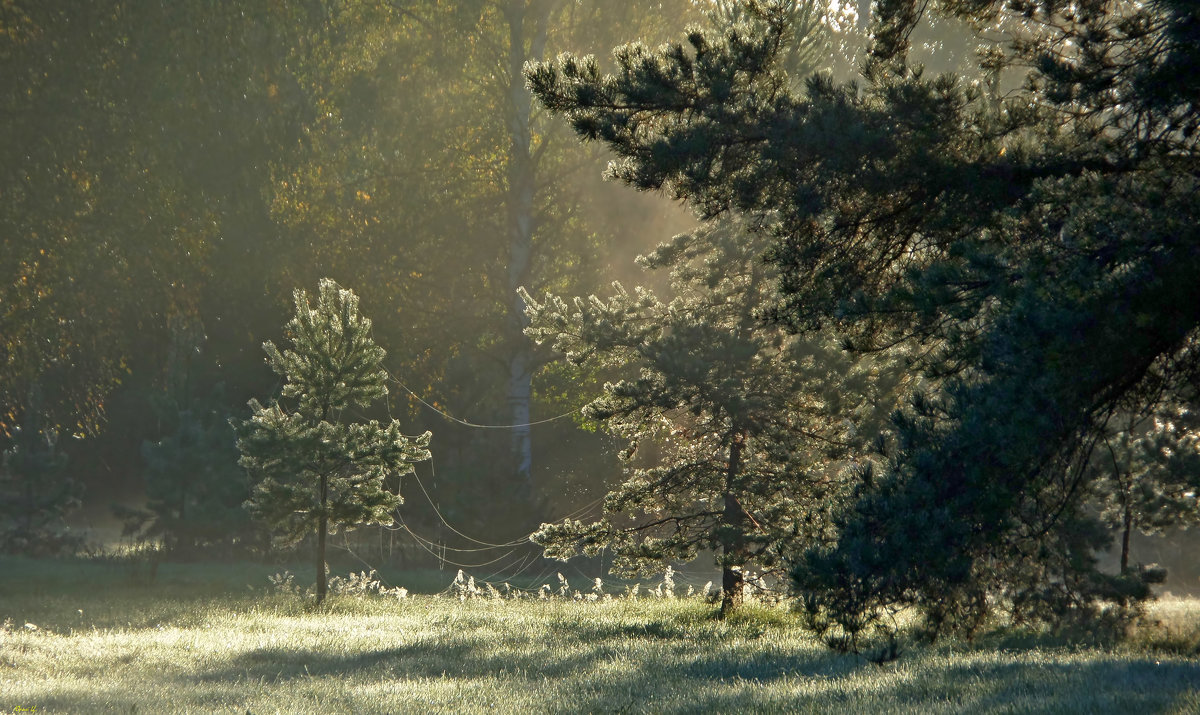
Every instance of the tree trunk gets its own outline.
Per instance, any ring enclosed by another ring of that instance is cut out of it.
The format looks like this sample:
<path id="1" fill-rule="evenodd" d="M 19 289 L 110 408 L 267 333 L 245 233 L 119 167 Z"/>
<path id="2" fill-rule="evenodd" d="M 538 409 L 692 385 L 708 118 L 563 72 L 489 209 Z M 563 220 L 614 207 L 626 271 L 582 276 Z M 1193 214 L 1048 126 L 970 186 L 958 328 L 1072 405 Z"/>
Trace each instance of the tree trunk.
<path id="1" fill-rule="evenodd" d="M 1130 539 L 1133 522 L 1132 510 L 1130 500 L 1127 500 L 1124 506 L 1122 542 L 1120 560 L 1120 572 L 1124 575 L 1128 570 L 1128 566 L 1130 546 Z"/>
<path id="2" fill-rule="evenodd" d="M 20 448 L 24 453 L 19 456 L 18 464 L 22 463 L 16 476 L 23 481 L 23 508 L 18 519 L 17 533 L 19 537 L 27 540 L 26 551 L 31 551 L 35 544 L 35 516 L 40 512 L 37 496 L 34 490 L 34 481 L 40 477 L 35 466 L 42 435 L 41 426 L 41 390 L 39 380 L 35 379 L 29 387 L 25 413 L 22 417 L 22 430 L 17 439 Z"/>
<path id="3" fill-rule="evenodd" d="M 731 612 L 742 605 L 744 578 L 742 568 L 745 546 L 745 512 L 738 500 L 734 491 L 735 480 L 739 472 L 744 436 L 740 432 L 735 434 L 729 449 L 729 457 L 723 499 L 722 528 L 723 532 L 722 545 L 722 597 L 719 617 L 723 619 Z"/>
<path id="4" fill-rule="evenodd" d="M 18 522 L 17 532 L 20 538 L 27 540 L 26 552 L 32 551 L 35 540 L 33 519 L 38 510 L 33 488 L 34 479 L 38 476 L 32 472 L 31 449 L 29 454 L 23 455 L 27 465 L 19 476 L 23 481 L 23 492 L 24 504 Z M 31 439 L 26 441 L 31 447 L 36 443 Z"/>
<path id="5" fill-rule="evenodd" d="M 325 600 L 327 590 L 326 553 L 327 523 L 328 477 L 322 473 L 320 480 L 320 511 L 318 519 L 318 535 L 316 569 L 316 603 L 320 604 Z"/>
<path id="6" fill-rule="evenodd" d="M 186 508 L 187 488 L 186 480 L 181 487 L 181 491 L 178 506 L 178 514 L 179 514 L 176 531 L 175 535 L 167 534 L 164 535 L 164 547 L 167 552 L 177 552 L 182 551 L 186 554 L 191 552 L 195 543 L 184 543 L 180 538 L 179 531 L 186 528 L 187 520 Z M 188 541 L 194 541 L 190 537 Z"/>
<path id="7" fill-rule="evenodd" d="M 722 571 L 722 597 L 719 618 L 724 619 L 728 614 L 741 607 L 743 603 L 744 577 L 741 567 L 725 565 Z"/>
<path id="8" fill-rule="evenodd" d="M 532 499 L 533 490 L 530 406 L 532 398 L 532 347 L 523 330 L 529 325 L 524 312 L 526 306 L 516 292 L 519 287 L 528 287 L 532 258 L 532 241 L 535 228 L 534 203 L 536 188 L 535 162 L 531 150 L 531 95 L 525 84 L 523 68 L 526 61 L 541 59 L 544 52 L 551 3 L 543 1 L 510 0 L 503 9 L 509 31 L 508 86 L 509 113 L 507 119 L 509 138 L 507 209 L 509 252 L 507 287 L 510 303 L 509 329 L 511 349 L 508 359 L 509 368 L 507 398 L 511 425 L 511 454 L 512 470 L 523 499 Z"/>

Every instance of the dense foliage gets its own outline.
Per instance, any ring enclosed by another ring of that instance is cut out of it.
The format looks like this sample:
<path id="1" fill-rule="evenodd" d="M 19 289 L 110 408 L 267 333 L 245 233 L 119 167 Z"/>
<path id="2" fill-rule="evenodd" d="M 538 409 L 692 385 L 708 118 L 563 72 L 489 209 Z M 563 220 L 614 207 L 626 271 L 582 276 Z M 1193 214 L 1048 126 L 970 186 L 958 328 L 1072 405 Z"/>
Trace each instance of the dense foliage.
<path id="1" fill-rule="evenodd" d="M 931 627 L 973 627 L 999 599 L 1021 613 L 1058 620 L 1107 600 L 1122 604 L 1148 593 L 1138 574 L 1105 575 L 1095 568 L 1094 552 L 1112 539 L 1087 506 L 1089 463 L 1098 439 L 1120 414 L 1196 399 L 1197 369 L 1198 172 L 1200 8 L 1190 2 L 953 2 L 936 8 L 901 0 L 879 4 L 861 85 L 812 76 L 803 91 L 793 91 L 775 65 L 790 32 L 781 2 L 749 2 L 752 21 L 719 34 L 691 29 L 686 42 L 652 50 L 636 44 L 617 49 L 618 70 L 605 76 L 592 59 L 569 57 L 528 70 L 533 90 L 546 106 L 565 115 L 584 140 L 602 140 L 619 155 L 611 175 L 644 190 L 667 190 L 710 217 L 734 210 L 761 216 L 776 241 L 768 257 L 781 269 L 781 299 L 773 315 L 800 332 L 837 324 L 857 351 L 920 345 L 918 368 L 939 385 L 898 416 L 884 473 L 864 479 L 856 505 L 842 515 L 838 543 L 804 552 L 793 574 L 816 622 L 831 617 L 851 640 L 895 605 L 920 604 Z M 961 18 L 980 32 L 983 81 L 927 75 L 906 62 L 909 35 L 925 8 Z"/>
<path id="2" fill-rule="evenodd" d="M 71 553 L 82 545 L 80 535 L 69 528 L 65 518 L 79 506 L 83 490 L 81 484 L 67 472 L 68 456 L 59 448 L 59 432 L 42 424 L 37 418 L 37 409 L 26 413 L 23 425 L 14 429 L 13 443 L 0 454 L 0 553 L 40 556 L 57 556 Z M 27 404 L 39 405 L 41 397 L 35 390 L 28 398 Z"/>
<path id="3" fill-rule="evenodd" d="M 278 399 L 265 406 L 251 399 L 252 418 L 234 422 L 241 465 L 249 471 L 255 482 L 248 506 L 254 516 L 264 521 L 282 543 L 295 543 L 313 532 L 317 534 L 317 602 L 326 596 L 326 539 L 328 531 L 365 524 L 391 524 L 400 502 L 398 478 L 413 471 L 413 463 L 429 459 L 429 432 L 413 438 L 403 435 L 398 421 L 356 420 L 349 411 L 353 406 L 366 407 L 387 394 L 387 372 L 381 368 L 384 352 L 371 338 L 371 321 L 359 314 L 357 296 L 328 279 L 321 281 L 315 307 L 310 305 L 305 291 L 295 292 L 296 314 L 285 328 L 293 348 L 280 351 L 271 341 L 264 344 L 270 366 L 285 381 Z"/>
<path id="4" fill-rule="evenodd" d="M 142 541 L 158 541 L 170 556 L 193 557 L 203 554 L 228 554 L 258 545 L 249 517 L 243 505 L 250 495 L 246 473 L 237 466 L 238 456 L 235 437 L 225 407 L 219 399 L 198 399 L 185 407 L 168 402 L 159 408 L 166 420 L 174 426 L 162 439 L 142 443 L 142 457 L 145 462 L 146 507 L 138 510 L 115 504 L 113 513 L 123 521 L 123 535 Z"/>

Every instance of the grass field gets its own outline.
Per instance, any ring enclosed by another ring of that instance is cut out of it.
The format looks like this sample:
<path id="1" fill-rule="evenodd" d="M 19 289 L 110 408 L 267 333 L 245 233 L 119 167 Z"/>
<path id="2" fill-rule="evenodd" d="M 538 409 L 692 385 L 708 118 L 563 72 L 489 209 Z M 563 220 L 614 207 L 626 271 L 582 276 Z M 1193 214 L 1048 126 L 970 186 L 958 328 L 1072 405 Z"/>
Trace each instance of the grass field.
<path id="1" fill-rule="evenodd" d="M 12 620 L 0 633 L 0 712 L 97 713 L 600 712 L 911 712 L 1200 713 L 1200 602 L 1171 600 L 1158 606 L 1159 626 L 1145 627 L 1126 644 L 1113 646 L 1071 644 L 1035 634 L 993 634 L 972 642 L 909 649 L 899 661 L 883 666 L 832 653 L 813 641 L 783 609 L 752 606 L 728 622 L 715 621 L 712 607 L 697 599 L 620 599 L 599 602 L 466 600 L 426 595 L 405 598 L 338 597 L 316 610 L 299 597 L 267 594 L 265 575 L 273 570 L 260 565 L 164 565 L 155 576 L 106 563 L 58 563 L 2 559 L 5 577 L 0 586 L 0 620 Z"/>

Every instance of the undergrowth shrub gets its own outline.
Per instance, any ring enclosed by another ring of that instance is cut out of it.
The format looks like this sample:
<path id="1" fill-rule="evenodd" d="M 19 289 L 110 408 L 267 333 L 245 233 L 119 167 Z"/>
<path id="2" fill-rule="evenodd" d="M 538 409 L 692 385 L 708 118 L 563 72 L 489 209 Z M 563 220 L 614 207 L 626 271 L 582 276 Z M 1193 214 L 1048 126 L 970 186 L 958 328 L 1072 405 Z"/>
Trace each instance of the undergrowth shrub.
<path id="1" fill-rule="evenodd" d="M 674 568 L 667 566 L 660 580 L 650 585 L 641 583 L 623 584 L 619 590 L 607 589 L 602 578 L 593 578 L 589 589 L 574 588 L 563 573 L 556 573 L 557 584 L 543 583 L 535 588 L 518 588 L 507 582 L 496 583 L 480 580 L 460 569 L 448 587 L 436 596 L 449 597 L 462 601 L 479 599 L 490 600 L 570 600 L 584 602 L 610 602 L 616 600 L 635 601 L 641 599 L 661 600 L 699 599 L 712 605 L 720 602 L 721 592 L 711 580 L 700 589 L 688 584 L 684 590 L 676 581 Z M 401 587 L 389 587 L 378 579 L 375 569 L 329 578 L 329 592 L 340 596 L 357 597 L 387 596 L 403 599 L 408 596 L 408 589 Z M 269 576 L 269 592 L 278 595 L 315 596 L 315 586 L 300 587 L 290 569 Z M 773 606 L 780 602 L 782 596 L 770 589 L 762 578 L 749 573 L 743 587 L 745 600 Z"/>
<path id="2" fill-rule="evenodd" d="M 380 596 L 402 599 L 407 598 L 408 590 L 403 587 L 389 587 L 378 579 L 376 570 L 353 572 L 344 577 L 336 575 L 328 580 L 328 592 L 335 595 L 357 597 Z M 295 582 L 295 577 L 290 570 L 268 576 L 272 593 L 290 595 L 315 595 L 315 584 L 303 590 Z"/>

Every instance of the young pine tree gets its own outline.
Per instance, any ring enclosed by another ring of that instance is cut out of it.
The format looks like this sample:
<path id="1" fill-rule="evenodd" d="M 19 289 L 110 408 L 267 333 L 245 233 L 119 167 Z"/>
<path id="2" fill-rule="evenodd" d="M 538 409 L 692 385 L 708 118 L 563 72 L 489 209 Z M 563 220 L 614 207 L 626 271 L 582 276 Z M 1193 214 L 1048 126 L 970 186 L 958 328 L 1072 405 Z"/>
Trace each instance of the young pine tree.
<path id="1" fill-rule="evenodd" d="M 626 378 L 605 386 L 605 394 L 585 407 L 585 414 L 627 442 L 625 481 L 606 496 L 604 519 L 590 524 L 574 521 L 544 525 L 533 538 L 550 557 L 564 559 L 580 551 L 591 555 L 606 547 L 616 555 L 614 570 L 628 574 L 660 567 L 665 561 L 694 559 L 700 549 L 713 549 L 722 572 L 722 616 L 741 603 L 745 566 L 775 570 L 788 549 L 828 538 L 829 510 L 848 489 L 839 459 L 853 440 L 853 418 L 866 416 L 875 401 L 863 397 L 879 385 L 869 372 L 849 365 L 841 352 L 763 322 L 756 313 L 773 303 L 777 282 L 774 269 L 762 260 L 763 240 L 731 220 L 680 236 L 639 260 L 645 268 L 670 268 L 674 299 L 665 303 L 645 288 L 629 293 L 618 284 L 612 299 L 575 299 L 573 306 L 552 295 L 539 304 L 526 293 L 531 334 L 538 342 L 550 342 L 574 364 L 593 362 L 620 370 Z"/>
<path id="2" fill-rule="evenodd" d="M 324 600 L 327 589 L 325 549 L 328 531 L 365 524 L 390 524 L 401 497 L 387 488 L 387 478 L 413 472 L 413 463 L 429 459 L 429 432 L 412 438 L 401 434 L 399 422 L 352 421 L 347 414 L 352 403 L 365 408 L 386 393 L 387 372 L 381 367 L 385 353 L 371 338 L 371 321 L 359 315 L 357 296 L 328 279 L 321 280 L 315 308 L 304 291 L 295 291 L 295 315 L 285 328 L 293 348 L 280 351 L 271 341 L 264 344 L 269 365 L 285 382 L 279 398 L 266 407 L 251 399 L 252 418 L 234 422 L 242 464 L 257 481 L 247 505 L 253 515 L 267 523 L 281 543 L 295 543 L 314 531 L 317 535 L 316 571 L 318 604 Z"/>
<path id="3" fill-rule="evenodd" d="M 124 522 L 124 535 L 161 540 L 165 549 L 174 556 L 193 557 L 202 550 L 219 550 L 227 554 L 236 548 L 252 542 L 253 534 L 248 515 L 242 506 L 247 499 L 249 488 L 244 471 L 238 468 L 238 455 L 226 409 L 218 399 L 194 399 L 186 409 L 173 400 L 163 400 L 159 409 L 175 428 L 159 440 L 143 442 L 141 452 L 145 464 L 146 508 L 137 510 L 114 504 L 113 513 Z"/>
<path id="4" fill-rule="evenodd" d="M 1129 417 L 1116 434 L 1106 434 L 1093 457 L 1092 468 L 1095 474 L 1093 488 L 1105 523 L 1120 535 L 1120 569 L 1123 574 L 1130 570 L 1130 537 L 1135 529 L 1147 534 L 1155 534 L 1175 525 L 1185 527 L 1200 523 L 1200 417 L 1188 408 L 1171 406 L 1161 408 L 1148 418 Z"/>

